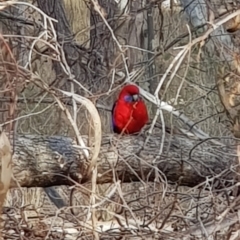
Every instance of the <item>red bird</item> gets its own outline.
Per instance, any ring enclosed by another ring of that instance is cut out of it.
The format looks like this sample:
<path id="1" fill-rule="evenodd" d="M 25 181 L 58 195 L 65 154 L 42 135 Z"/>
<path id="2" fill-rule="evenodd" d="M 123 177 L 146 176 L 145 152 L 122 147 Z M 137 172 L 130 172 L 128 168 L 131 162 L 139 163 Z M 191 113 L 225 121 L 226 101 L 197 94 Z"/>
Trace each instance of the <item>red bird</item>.
<path id="1" fill-rule="evenodd" d="M 137 86 L 133 85 L 128 85 L 124 87 L 123 87 L 116 102 L 114 103 L 112 111 L 112 115 L 113 131 L 117 133 L 121 133 L 132 134 L 140 131 L 148 121 L 148 114 L 146 106 L 144 102 L 141 98 L 139 94 L 139 89 Z"/>

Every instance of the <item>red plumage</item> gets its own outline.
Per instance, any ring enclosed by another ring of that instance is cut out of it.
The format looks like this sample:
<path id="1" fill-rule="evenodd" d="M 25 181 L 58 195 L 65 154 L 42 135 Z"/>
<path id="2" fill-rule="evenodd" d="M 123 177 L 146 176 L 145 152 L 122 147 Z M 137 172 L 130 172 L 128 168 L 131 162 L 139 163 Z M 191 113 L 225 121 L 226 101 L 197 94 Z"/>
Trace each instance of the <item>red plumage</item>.
<path id="1" fill-rule="evenodd" d="M 124 87 L 123 88 L 120 93 L 118 98 L 115 103 L 112 110 L 112 116 L 113 128 L 114 132 L 119 133 L 121 133 L 132 134 L 140 131 L 148 121 L 148 114 L 146 106 L 143 100 L 140 98 L 139 93 L 139 89 L 137 86 L 133 85 L 128 85 Z"/>

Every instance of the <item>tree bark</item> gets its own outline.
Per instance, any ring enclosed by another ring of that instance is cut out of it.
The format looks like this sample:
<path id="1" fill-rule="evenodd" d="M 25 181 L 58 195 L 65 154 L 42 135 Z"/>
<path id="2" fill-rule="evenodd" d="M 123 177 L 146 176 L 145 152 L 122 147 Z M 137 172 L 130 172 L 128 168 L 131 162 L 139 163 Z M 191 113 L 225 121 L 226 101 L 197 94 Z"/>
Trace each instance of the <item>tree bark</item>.
<path id="1" fill-rule="evenodd" d="M 177 183 L 180 185 L 195 186 L 205 181 L 213 179 L 218 188 L 225 187 L 227 182 L 233 183 L 235 177 L 233 165 L 235 161 L 235 151 L 234 146 L 226 146 L 213 144 L 210 139 L 204 142 L 189 139 L 182 135 L 171 135 L 167 133 L 164 140 L 163 151 L 161 155 L 159 154 L 161 146 L 161 131 L 156 128 L 153 135 L 149 136 L 147 143 L 145 134 L 128 136 L 112 135 L 112 134 L 103 136 L 101 150 L 98 161 L 98 176 L 97 181 L 99 184 L 113 182 L 115 177 L 124 182 L 141 181 L 156 181 L 156 171 L 161 181 L 167 181 L 170 183 Z M 71 138 L 60 136 L 45 136 L 19 135 L 16 139 L 15 153 L 13 159 L 13 170 L 15 180 L 12 181 L 11 187 L 16 187 L 19 185 L 23 187 L 47 187 L 55 185 L 70 185 L 74 184 L 73 180 L 82 183 L 86 182 L 91 180 L 87 176 L 87 160 Z M 87 137 L 84 138 L 87 143 Z"/>

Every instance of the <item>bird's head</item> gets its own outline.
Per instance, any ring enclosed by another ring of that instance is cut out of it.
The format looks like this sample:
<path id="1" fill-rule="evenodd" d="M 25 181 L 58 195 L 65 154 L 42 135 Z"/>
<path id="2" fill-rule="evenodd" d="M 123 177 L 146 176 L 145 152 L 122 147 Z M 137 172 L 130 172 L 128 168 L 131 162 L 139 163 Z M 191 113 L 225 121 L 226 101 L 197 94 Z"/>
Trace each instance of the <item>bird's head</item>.
<path id="1" fill-rule="evenodd" d="M 128 85 L 124 87 L 121 91 L 119 95 L 119 99 L 122 100 L 126 101 L 124 102 L 128 102 L 130 103 L 139 101 L 141 98 L 139 94 L 139 88 L 137 86 L 133 85 Z"/>

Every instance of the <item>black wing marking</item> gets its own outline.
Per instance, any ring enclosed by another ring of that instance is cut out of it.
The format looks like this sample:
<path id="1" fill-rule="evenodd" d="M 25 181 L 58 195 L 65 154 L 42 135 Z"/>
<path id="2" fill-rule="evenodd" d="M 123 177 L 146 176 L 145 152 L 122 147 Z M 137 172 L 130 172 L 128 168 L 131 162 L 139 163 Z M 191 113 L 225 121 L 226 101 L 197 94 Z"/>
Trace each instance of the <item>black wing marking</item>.
<path id="1" fill-rule="evenodd" d="M 112 113 L 112 128 L 115 133 L 119 133 L 119 130 L 116 126 L 114 122 L 113 115 L 114 117 L 114 112 L 116 105 L 117 101 L 115 101 L 113 105 L 111 113 Z"/>

